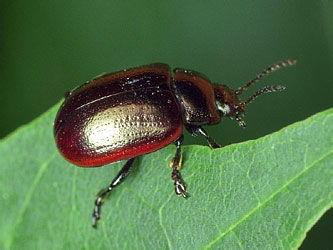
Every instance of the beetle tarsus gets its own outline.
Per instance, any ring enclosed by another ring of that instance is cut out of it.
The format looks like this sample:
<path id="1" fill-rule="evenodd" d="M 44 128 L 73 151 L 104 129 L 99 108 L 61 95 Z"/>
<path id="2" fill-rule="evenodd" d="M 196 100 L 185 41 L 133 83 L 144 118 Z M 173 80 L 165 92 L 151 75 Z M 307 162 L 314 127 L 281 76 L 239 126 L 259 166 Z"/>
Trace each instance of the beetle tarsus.
<path id="1" fill-rule="evenodd" d="M 101 207 L 104 202 L 106 196 L 109 191 L 108 192 L 108 189 L 100 193 L 100 194 L 95 201 L 95 204 L 94 209 L 92 215 L 92 226 L 93 228 L 97 228 L 97 221 L 100 220 L 101 216 L 100 217 L 101 211 Z"/>
<path id="2" fill-rule="evenodd" d="M 175 167 L 177 170 L 180 170 L 182 165 L 182 155 L 179 156 L 181 157 L 176 157 L 175 155 L 170 163 L 170 167 L 173 168 Z"/>
<path id="3" fill-rule="evenodd" d="M 129 173 L 133 162 L 135 158 L 132 158 L 128 160 L 124 166 L 110 184 L 108 188 L 105 190 L 99 193 L 97 198 L 96 199 L 94 205 L 95 203 L 94 209 L 92 215 L 92 226 L 93 228 L 97 228 L 97 221 L 100 220 L 101 216 L 101 207 L 103 204 L 105 199 L 109 193 L 111 191 L 122 182 Z"/>
<path id="4" fill-rule="evenodd" d="M 92 218 L 92 227 L 96 229 L 97 229 L 97 222 L 100 218 L 99 210 L 98 212 L 94 211 Z"/>

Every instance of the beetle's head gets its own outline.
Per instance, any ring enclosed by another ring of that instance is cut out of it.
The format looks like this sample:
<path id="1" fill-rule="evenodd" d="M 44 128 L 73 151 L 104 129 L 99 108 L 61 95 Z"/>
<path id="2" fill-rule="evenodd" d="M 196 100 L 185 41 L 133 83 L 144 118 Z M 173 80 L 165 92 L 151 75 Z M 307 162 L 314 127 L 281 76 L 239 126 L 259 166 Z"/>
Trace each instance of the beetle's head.
<path id="1" fill-rule="evenodd" d="M 241 101 L 238 97 L 241 93 L 254 83 L 266 75 L 279 69 L 283 67 L 295 65 L 297 60 L 291 59 L 277 63 L 269 67 L 264 71 L 260 74 L 255 77 L 255 78 L 236 90 L 232 90 L 225 85 L 214 85 L 214 90 L 217 108 L 222 115 L 234 118 L 238 123 L 241 127 L 245 127 L 246 123 L 240 117 L 245 115 L 244 107 L 251 102 L 257 97 L 262 94 L 272 92 L 281 91 L 285 89 L 285 87 L 280 85 L 267 86 L 258 90 L 245 101 Z"/>

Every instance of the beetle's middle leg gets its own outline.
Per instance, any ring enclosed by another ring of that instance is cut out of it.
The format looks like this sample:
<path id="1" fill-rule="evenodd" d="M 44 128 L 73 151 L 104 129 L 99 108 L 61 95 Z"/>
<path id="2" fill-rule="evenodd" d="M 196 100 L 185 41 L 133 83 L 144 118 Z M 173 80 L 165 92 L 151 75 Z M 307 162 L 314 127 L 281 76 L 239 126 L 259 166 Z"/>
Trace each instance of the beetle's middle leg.
<path id="1" fill-rule="evenodd" d="M 174 182 L 175 187 L 175 191 L 176 195 L 181 195 L 185 198 L 189 197 L 188 196 L 188 193 L 187 193 L 185 184 L 181 177 L 180 170 L 182 162 L 182 159 L 181 148 L 183 140 L 183 135 L 182 135 L 174 142 L 176 146 L 176 151 L 175 155 L 172 160 L 170 164 L 170 166 L 173 170 L 171 176 L 171 178 Z"/>

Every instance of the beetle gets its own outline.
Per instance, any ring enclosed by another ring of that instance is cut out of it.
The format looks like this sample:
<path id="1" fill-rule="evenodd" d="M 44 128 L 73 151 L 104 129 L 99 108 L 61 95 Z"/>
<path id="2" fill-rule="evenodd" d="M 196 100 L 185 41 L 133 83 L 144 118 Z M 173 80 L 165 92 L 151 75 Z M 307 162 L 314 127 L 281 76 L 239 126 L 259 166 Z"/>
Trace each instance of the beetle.
<path id="1" fill-rule="evenodd" d="M 186 186 L 179 171 L 182 163 L 181 147 L 183 140 L 183 127 L 193 135 L 199 135 L 204 136 L 211 148 L 217 148 L 221 146 L 209 136 L 202 126 L 218 124 L 222 117 L 230 117 L 235 119 L 241 127 L 245 127 L 245 123 L 241 118 L 244 114 L 244 107 L 260 94 L 284 90 L 285 87 L 278 85 L 261 88 L 246 100 L 242 102 L 238 97 L 241 93 L 264 76 L 282 67 L 294 65 L 297 61 L 290 59 L 275 64 L 269 67 L 250 81 L 235 91 L 224 85 L 213 84 L 203 75 L 195 71 L 178 68 L 174 69 L 172 77 L 170 66 L 163 63 L 157 63 L 112 73 L 104 74 L 80 86 L 67 94 L 63 103 L 56 116 L 54 124 L 54 136 L 59 151 L 66 160 L 76 165 L 84 167 L 96 167 L 123 160 L 128 160 L 124 166 L 106 189 L 99 193 L 95 201 L 92 217 L 92 226 L 96 228 L 97 222 L 101 216 L 101 207 L 108 193 L 121 183 L 128 174 L 135 158 L 142 155 L 158 150 L 172 143 L 176 145 L 176 152 L 170 164 L 172 169 L 171 178 L 174 183 L 176 194 L 184 197 L 188 197 Z"/>

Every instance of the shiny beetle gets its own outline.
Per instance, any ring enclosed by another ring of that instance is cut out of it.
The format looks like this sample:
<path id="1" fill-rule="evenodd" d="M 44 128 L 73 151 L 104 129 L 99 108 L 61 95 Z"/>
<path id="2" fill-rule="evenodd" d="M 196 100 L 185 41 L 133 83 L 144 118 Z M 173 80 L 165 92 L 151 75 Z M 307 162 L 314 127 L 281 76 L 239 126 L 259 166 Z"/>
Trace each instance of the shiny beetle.
<path id="1" fill-rule="evenodd" d="M 65 100 L 57 114 L 54 125 L 54 134 L 57 147 L 65 159 L 78 166 L 87 167 L 100 166 L 122 160 L 128 160 L 108 188 L 101 192 L 96 199 L 92 217 L 92 225 L 96 228 L 96 223 L 100 219 L 101 207 L 108 193 L 121 183 L 129 173 L 135 157 L 158 150 L 172 143 L 176 144 L 176 152 L 170 164 L 172 169 L 171 178 L 174 182 L 176 194 L 186 198 L 188 194 L 184 183 L 179 172 L 182 162 L 181 149 L 183 138 L 183 126 L 193 135 L 203 135 L 212 149 L 221 147 L 205 131 L 201 126 L 218 124 L 223 116 L 234 118 L 242 128 L 246 126 L 241 117 L 244 113 L 244 107 L 259 95 L 269 92 L 281 91 L 285 88 L 279 85 L 265 87 L 257 91 L 245 101 L 238 100 L 238 96 L 251 85 L 267 74 L 285 66 L 293 65 L 297 62 L 291 59 L 280 62 L 269 67 L 246 84 L 235 91 L 224 85 L 213 84 L 204 76 L 197 72 L 178 68 L 173 71 L 173 76 L 167 64 L 157 63 L 103 75 L 86 83 L 67 94 Z"/>

